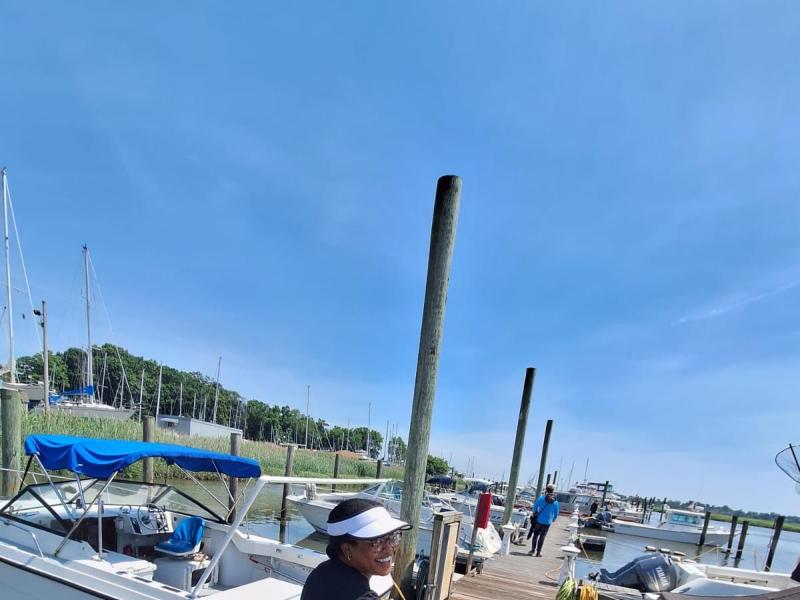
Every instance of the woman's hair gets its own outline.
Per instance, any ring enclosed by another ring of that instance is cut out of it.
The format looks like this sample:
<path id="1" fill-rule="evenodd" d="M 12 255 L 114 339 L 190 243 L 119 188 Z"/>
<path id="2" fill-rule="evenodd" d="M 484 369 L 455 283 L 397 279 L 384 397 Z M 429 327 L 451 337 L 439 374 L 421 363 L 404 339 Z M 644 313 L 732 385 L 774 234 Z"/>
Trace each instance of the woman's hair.
<path id="1" fill-rule="evenodd" d="M 327 520 L 328 523 L 334 523 L 342 521 L 364 512 L 373 508 L 384 506 L 379 502 L 372 500 L 360 498 L 352 498 L 342 502 L 332 509 Z M 326 551 L 329 558 L 336 558 L 339 556 L 341 543 L 357 539 L 347 534 L 337 536 L 330 536 Z"/>

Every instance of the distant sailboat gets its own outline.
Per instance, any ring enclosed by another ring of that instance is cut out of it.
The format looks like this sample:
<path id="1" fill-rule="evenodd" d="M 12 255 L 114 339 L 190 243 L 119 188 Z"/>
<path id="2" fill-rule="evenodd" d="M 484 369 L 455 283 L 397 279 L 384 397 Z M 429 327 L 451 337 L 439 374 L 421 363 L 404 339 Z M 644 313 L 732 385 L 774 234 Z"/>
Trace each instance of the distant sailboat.
<path id="1" fill-rule="evenodd" d="M 86 307 L 87 341 L 86 364 L 84 385 L 80 388 L 49 395 L 50 408 L 77 416 L 99 418 L 108 418 L 118 420 L 127 420 L 134 412 L 134 407 L 122 408 L 122 399 L 119 407 L 99 402 L 95 395 L 91 330 L 91 301 L 89 267 L 89 254 L 88 247 L 83 245 L 84 276 Z"/>

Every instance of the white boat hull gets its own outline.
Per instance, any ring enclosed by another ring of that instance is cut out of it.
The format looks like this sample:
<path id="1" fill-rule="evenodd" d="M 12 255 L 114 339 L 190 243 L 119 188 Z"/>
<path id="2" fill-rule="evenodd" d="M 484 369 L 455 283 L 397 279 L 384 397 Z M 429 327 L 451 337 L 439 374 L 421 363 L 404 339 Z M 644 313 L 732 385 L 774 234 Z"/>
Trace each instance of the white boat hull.
<path id="1" fill-rule="evenodd" d="M 678 530 L 635 523 L 631 523 L 618 521 L 614 521 L 614 526 L 613 530 L 615 534 L 635 536 L 659 540 L 697 545 L 700 541 L 701 531 Z M 727 542 L 728 534 L 727 532 L 709 530 L 706 534 L 705 545 L 715 546 L 716 545 L 722 545 Z"/>

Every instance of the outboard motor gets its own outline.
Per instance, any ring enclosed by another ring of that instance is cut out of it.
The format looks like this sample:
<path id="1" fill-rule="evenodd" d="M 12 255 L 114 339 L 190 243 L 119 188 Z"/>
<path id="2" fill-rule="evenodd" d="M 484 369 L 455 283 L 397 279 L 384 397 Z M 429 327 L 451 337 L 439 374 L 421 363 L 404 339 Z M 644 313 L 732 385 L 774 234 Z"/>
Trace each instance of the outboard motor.
<path id="1" fill-rule="evenodd" d="M 642 556 L 635 559 L 614 572 L 610 572 L 602 568 L 596 578 L 598 582 L 636 589 L 642 592 L 662 592 L 674 589 L 677 585 L 678 577 L 671 560 L 657 552 L 656 554 Z"/>

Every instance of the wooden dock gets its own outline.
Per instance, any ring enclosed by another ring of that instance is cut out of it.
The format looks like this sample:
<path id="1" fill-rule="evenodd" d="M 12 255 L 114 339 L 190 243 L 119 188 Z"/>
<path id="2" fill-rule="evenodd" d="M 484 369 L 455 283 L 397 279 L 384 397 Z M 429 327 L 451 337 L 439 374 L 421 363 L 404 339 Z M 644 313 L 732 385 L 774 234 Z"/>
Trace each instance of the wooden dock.
<path id="1" fill-rule="evenodd" d="M 554 600 L 558 585 L 558 578 L 562 563 L 562 554 L 560 550 L 568 541 L 569 533 L 566 528 L 570 521 L 568 517 L 561 516 L 551 528 L 545 540 L 541 558 L 528 555 L 530 548 L 530 539 L 525 546 L 512 545 L 509 556 L 499 556 L 484 563 L 482 573 L 463 577 L 453 584 L 450 600 L 517 600 L 535 598 Z"/>

